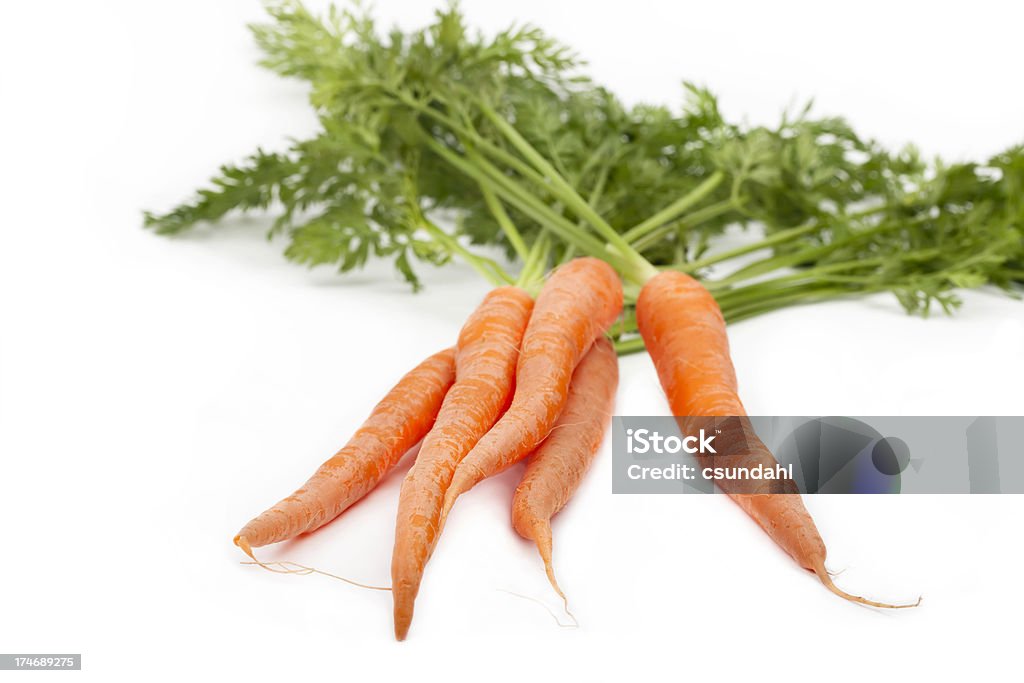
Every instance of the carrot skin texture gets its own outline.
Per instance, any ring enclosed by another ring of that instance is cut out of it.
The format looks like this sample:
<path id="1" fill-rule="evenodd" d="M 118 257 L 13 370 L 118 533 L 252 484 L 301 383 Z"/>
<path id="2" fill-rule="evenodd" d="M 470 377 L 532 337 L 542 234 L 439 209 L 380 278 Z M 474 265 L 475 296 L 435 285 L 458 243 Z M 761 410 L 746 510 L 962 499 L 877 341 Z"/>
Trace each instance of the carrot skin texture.
<path id="1" fill-rule="evenodd" d="M 399 500 L 392 565 L 392 585 L 395 637 L 404 641 L 411 623 L 415 602 L 426 565 L 436 546 L 442 526 L 441 517 L 444 497 L 458 463 L 499 418 L 512 396 L 520 344 L 534 305 L 533 299 L 524 290 L 514 287 L 504 287 L 491 291 L 462 328 L 456 349 L 456 380 L 444 400 L 434 426 L 425 438 L 415 463 L 403 482 Z"/>
<path id="2" fill-rule="evenodd" d="M 522 479 L 514 494 L 512 508 L 512 523 L 517 533 L 536 544 L 552 587 L 564 599 L 564 595 L 555 578 L 552 562 L 552 539 L 551 520 L 564 506 L 577 490 L 599 449 L 611 417 L 618 383 L 618 359 L 613 345 L 607 338 L 599 338 L 578 365 L 573 375 L 566 404 L 551 433 L 531 456 Z"/>
<path id="3" fill-rule="evenodd" d="M 302 487 L 249 522 L 233 541 L 251 557 L 251 548 L 283 541 L 314 530 L 331 521 L 373 489 L 410 449 L 424 437 L 433 424 L 444 398 L 455 378 L 455 349 L 449 348 L 430 356 L 402 378 L 375 407 L 369 416 L 344 447 L 322 465 Z"/>
<path id="4" fill-rule="evenodd" d="M 666 271 L 651 279 L 641 291 L 636 308 L 638 326 L 675 416 L 745 416 L 746 412 L 739 398 L 735 372 L 730 356 L 724 319 L 715 300 L 701 284 L 683 273 Z M 825 563 L 825 546 L 799 495 L 760 495 L 736 494 L 725 479 L 721 487 L 782 548 L 806 569 L 813 571 Z M 748 465 L 760 463 L 767 467 L 776 465 L 776 459 L 752 432 L 744 429 L 745 434 L 736 434 L 737 439 L 745 436 L 749 452 L 744 455 Z"/>
<path id="5" fill-rule="evenodd" d="M 592 344 L 615 320 L 622 311 L 623 295 L 621 281 L 613 269 L 603 261 L 589 257 L 574 259 L 553 272 L 539 294 L 523 339 L 516 375 L 516 385 L 512 402 L 505 414 L 465 457 L 457 469 L 446 497 L 443 520 L 457 497 L 484 479 L 519 461 L 535 449 L 547 436 L 565 405 L 573 371 Z"/>

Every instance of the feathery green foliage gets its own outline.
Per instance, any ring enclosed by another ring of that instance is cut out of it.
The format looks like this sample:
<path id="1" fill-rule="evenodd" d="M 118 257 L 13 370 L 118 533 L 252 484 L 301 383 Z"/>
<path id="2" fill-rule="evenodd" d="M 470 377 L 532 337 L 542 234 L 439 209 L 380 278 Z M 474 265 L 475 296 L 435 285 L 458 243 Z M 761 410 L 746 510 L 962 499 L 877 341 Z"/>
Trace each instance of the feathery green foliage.
<path id="1" fill-rule="evenodd" d="M 859 135 L 840 117 L 813 118 L 809 106 L 772 128 L 743 126 L 725 119 L 712 92 L 688 82 L 686 107 L 677 112 L 660 105 L 625 106 L 614 94 L 585 77 L 574 53 L 533 26 L 515 26 L 490 37 L 471 31 L 457 5 L 438 11 L 432 24 L 414 32 L 380 31 L 368 12 L 334 8 L 318 17 L 297 2 L 269 6 L 270 22 L 251 27 L 267 69 L 307 82 L 320 126 L 319 134 L 272 155 L 260 150 L 238 166 L 227 166 L 192 200 L 164 214 L 146 213 L 145 225 L 163 234 L 179 233 L 200 222 L 216 222 L 232 211 L 276 211 L 271 234 L 287 236 L 286 257 L 309 266 L 331 265 L 348 272 L 372 258 L 390 258 L 414 288 L 419 286 L 414 261 L 441 265 L 453 257 L 463 259 L 494 283 L 513 281 L 504 268 L 475 249 L 498 246 L 511 261 L 536 263 L 539 244 L 554 263 L 582 252 L 604 257 L 637 284 L 656 268 L 678 268 L 704 277 L 730 319 L 736 320 L 797 303 L 878 291 L 893 291 L 908 311 L 926 313 L 934 302 L 948 311 L 957 305 L 955 289 L 992 284 L 1009 290 L 1024 272 L 1021 237 L 1024 221 L 1024 150 L 1016 146 L 982 164 L 927 163 L 912 148 L 893 153 Z M 763 227 L 764 237 L 736 250 L 717 250 L 717 238 L 730 225 Z M 765 257 L 714 280 L 710 276 L 735 258 L 764 251 Z M 629 315 L 619 331 L 630 335 Z"/>

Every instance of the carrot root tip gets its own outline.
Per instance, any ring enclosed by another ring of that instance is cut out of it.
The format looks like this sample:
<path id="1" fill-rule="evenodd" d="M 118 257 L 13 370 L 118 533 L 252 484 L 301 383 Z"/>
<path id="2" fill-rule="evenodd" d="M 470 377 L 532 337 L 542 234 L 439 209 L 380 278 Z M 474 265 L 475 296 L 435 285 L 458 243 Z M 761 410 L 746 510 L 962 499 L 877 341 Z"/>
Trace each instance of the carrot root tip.
<path id="1" fill-rule="evenodd" d="M 553 565 L 553 541 L 550 521 L 538 519 L 532 523 L 531 533 L 545 567 L 545 571 L 550 584 L 562 600 L 567 604 L 566 596 L 560 587 L 555 576 Z"/>
<path id="2" fill-rule="evenodd" d="M 892 604 L 877 602 L 858 596 L 847 593 L 834 584 L 829 573 L 823 566 L 815 567 L 814 571 L 821 581 L 831 592 L 848 601 L 867 606 L 884 609 L 901 609 L 917 607 L 921 604 L 923 598 L 919 596 L 916 602 L 903 604 Z"/>
<path id="3" fill-rule="evenodd" d="M 236 535 L 233 540 L 234 544 L 241 549 L 254 561 L 256 561 L 252 548 L 247 538 L 241 535 Z"/>

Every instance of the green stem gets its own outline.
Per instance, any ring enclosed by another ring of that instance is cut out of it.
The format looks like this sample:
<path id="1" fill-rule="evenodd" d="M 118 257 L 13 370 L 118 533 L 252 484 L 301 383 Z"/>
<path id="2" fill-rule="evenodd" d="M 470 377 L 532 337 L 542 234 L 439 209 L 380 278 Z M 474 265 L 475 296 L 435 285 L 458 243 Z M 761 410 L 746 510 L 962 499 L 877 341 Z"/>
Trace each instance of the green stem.
<path id="1" fill-rule="evenodd" d="M 609 163 L 603 164 L 589 196 L 588 197 L 588 203 L 592 206 L 596 206 L 602 196 L 607 180 L 610 167 Z M 565 249 L 560 260 L 561 264 L 567 262 L 575 257 L 576 247 L 570 243 Z M 588 166 L 590 165 L 588 160 Z"/>
<path id="2" fill-rule="evenodd" d="M 810 281 L 817 277 L 821 280 L 830 279 L 821 277 L 841 272 L 875 267 L 885 262 L 884 258 L 879 257 L 817 266 L 790 274 L 738 288 L 728 288 L 719 281 L 705 283 L 706 287 L 712 292 L 720 303 L 740 299 L 753 293 L 768 291 L 777 291 L 785 286 Z M 838 278 L 830 281 L 840 281 Z"/>
<path id="3" fill-rule="evenodd" d="M 517 281 L 516 285 L 529 292 L 532 296 L 536 297 L 543 282 L 543 278 L 550 256 L 551 243 L 550 234 L 547 230 L 543 230 L 534 243 Z"/>
<path id="4" fill-rule="evenodd" d="M 478 105 L 484 114 L 515 147 L 531 161 L 540 173 L 484 138 L 479 133 L 405 93 L 382 86 L 385 90 L 405 104 L 443 124 L 458 135 L 468 138 L 478 147 L 534 182 L 591 224 L 613 247 L 594 249 L 594 244 L 602 244 L 582 231 L 565 232 L 566 225 L 571 223 L 549 210 L 542 210 L 543 203 L 534 194 L 529 193 L 501 172 L 497 172 L 501 179 L 495 178 L 493 164 L 482 167 L 491 177 L 497 193 L 513 204 L 525 203 L 532 205 L 529 211 L 519 208 L 550 228 L 561 238 L 593 256 L 609 261 L 626 277 L 641 285 L 659 272 L 627 243 L 522 136 L 487 104 L 478 100 Z M 470 165 L 456 163 L 457 156 L 421 128 L 421 133 L 435 151 L 441 153 L 441 148 L 450 153 L 442 156 L 479 182 Z M 592 241 L 588 247 L 583 246 L 585 241 Z M 508 195 L 515 195 L 516 199 L 510 199 Z M 538 215 L 547 215 L 542 220 Z"/>
<path id="5" fill-rule="evenodd" d="M 412 97 L 405 93 L 391 89 L 385 88 L 388 93 L 404 104 L 446 126 L 461 139 L 468 139 L 479 149 L 493 158 L 509 166 L 522 175 L 536 183 L 539 187 L 551 190 L 544 177 L 529 165 L 484 137 L 471 126 L 464 125 L 425 103 Z"/>
<path id="6" fill-rule="evenodd" d="M 729 323 L 759 315 L 798 303 L 809 303 L 826 299 L 857 294 L 863 294 L 879 290 L 875 288 L 854 289 L 849 287 L 833 286 L 821 286 L 799 290 L 777 296 L 765 301 L 758 301 L 741 305 L 726 306 L 722 308 L 723 315 Z"/>
<path id="7" fill-rule="evenodd" d="M 457 240 L 446 233 L 438 226 L 420 215 L 419 222 L 421 227 L 450 251 L 457 254 L 492 285 L 496 287 L 512 283 L 513 279 L 501 268 L 495 262 L 472 253 L 460 244 Z"/>
<path id="8" fill-rule="evenodd" d="M 482 159 L 475 164 L 469 162 L 423 131 L 424 143 L 444 159 L 479 183 L 488 184 L 498 195 L 542 225 L 548 228 L 562 240 L 574 244 L 589 255 L 606 260 L 619 270 L 623 275 L 644 282 L 647 278 L 637 264 L 606 248 L 604 244 L 561 215 L 557 213 L 494 166 Z M 646 261 L 641 262 L 649 267 Z"/>
<path id="9" fill-rule="evenodd" d="M 478 183 L 487 206 L 520 259 L 526 260 L 529 254 L 529 250 L 521 234 L 499 200 L 490 187 L 485 184 Z"/>
<path id="10" fill-rule="evenodd" d="M 674 220 L 706 197 L 718 187 L 725 178 L 725 173 L 719 170 L 715 172 L 695 188 L 682 197 L 624 233 L 623 238 L 627 243 L 632 243 L 665 224 Z"/>
<path id="11" fill-rule="evenodd" d="M 614 348 L 619 356 L 627 355 L 640 352 L 645 349 L 645 344 L 642 337 L 637 337 L 626 340 L 622 340 L 614 342 Z"/>
<path id="12" fill-rule="evenodd" d="M 613 337 L 618 337 L 624 334 L 632 333 L 637 331 L 637 322 L 635 308 L 626 308 L 623 312 L 619 320 L 616 321 L 608 331 L 608 334 Z"/>
<path id="13" fill-rule="evenodd" d="M 708 220 L 718 217 L 734 209 L 736 205 L 732 197 L 707 206 L 692 212 L 679 220 L 678 224 L 683 228 L 693 228 Z M 674 229 L 675 225 L 671 222 L 658 227 L 648 234 L 632 242 L 635 249 L 641 252 L 663 239 L 667 233 Z"/>
<path id="14" fill-rule="evenodd" d="M 555 199 L 571 205 L 573 197 L 579 198 L 571 185 L 562 180 L 564 188 L 568 188 L 568 193 L 558 192 L 549 180 L 531 166 L 495 144 L 480 134 L 471 123 L 461 124 L 454 119 L 408 94 L 380 84 L 388 93 L 410 107 L 420 112 L 447 127 L 459 137 L 464 146 L 466 138 L 479 150 L 511 168 L 521 175 L 534 183 L 538 189 L 544 191 Z M 514 134 L 518 136 L 518 132 L 493 111 L 490 107 L 486 107 L 484 114 L 490 112 Z M 519 136 L 523 144 L 529 146 L 528 142 Z M 596 157 L 600 148 L 590 156 Z M 602 174 L 607 175 L 607 165 Z M 648 271 L 647 276 L 655 273 Z M 479 104 L 482 108 L 487 105 Z"/>
<path id="15" fill-rule="evenodd" d="M 787 301 L 794 297 L 809 295 L 818 289 L 827 285 L 828 280 L 800 282 L 784 287 L 762 288 L 756 288 L 739 296 L 730 297 L 716 295 L 716 299 L 723 310 L 734 310 L 780 300 Z"/>
<path id="16" fill-rule="evenodd" d="M 604 253 L 604 244 L 580 230 L 563 216 L 554 211 L 540 200 L 498 169 L 478 155 L 475 155 L 475 163 L 459 155 L 425 131 L 421 131 L 424 143 L 433 151 L 453 166 L 477 182 L 531 215 L 534 220 L 555 230 L 564 239 L 568 239 L 560 233 L 559 228 L 571 230 L 568 241 L 578 241 L 587 247 L 583 247 L 595 256 Z"/>
<path id="17" fill-rule="evenodd" d="M 842 247 L 856 243 L 870 236 L 893 228 L 894 226 L 883 223 L 822 245 L 805 248 L 797 251 L 781 254 L 746 266 L 717 281 L 718 285 L 732 284 L 785 267 L 791 267 L 810 260 L 816 260 Z"/>
<path id="18" fill-rule="evenodd" d="M 641 271 L 647 270 L 645 280 L 657 272 L 629 244 L 621 235 L 596 212 L 539 152 L 510 124 L 486 103 L 478 100 L 478 106 L 488 119 L 537 170 L 565 195 L 561 198 L 568 208 L 591 224 L 594 229 L 606 240 L 613 249 L 632 262 L 635 269 Z"/>
<path id="19" fill-rule="evenodd" d="M 814 222 L 804 225 L 779 231 L 757 242 L 739 246 L 732 249 L 684 264 L 673 264 L 670 268 L 691 274 L 703 268 L 747 254 L 752 252 L 771 247 L 812 232 L 822 227 Z"/>
<path id="20" fill-rule="evenodd" d="M 480 170 L 482 174 L 481 182 L 488 183 L 498 194 L 542 225 L 550 229 L 562 239 L 577 246 L 592 256 L 616 261 L 617 267 L 629 267 L 628 261 L 608 251 L 604 243 L 587 233 L 585 229 L 575 224 L 540 200 L 535 195 L 524 189 L 494 166 L 481 159 L 475 168 Z M 440 145 L 444 149 L 448 160 L 454 164 L 459 157 Z M 470 173 L 474 167 L 470 165 L 464 171 Z"/>

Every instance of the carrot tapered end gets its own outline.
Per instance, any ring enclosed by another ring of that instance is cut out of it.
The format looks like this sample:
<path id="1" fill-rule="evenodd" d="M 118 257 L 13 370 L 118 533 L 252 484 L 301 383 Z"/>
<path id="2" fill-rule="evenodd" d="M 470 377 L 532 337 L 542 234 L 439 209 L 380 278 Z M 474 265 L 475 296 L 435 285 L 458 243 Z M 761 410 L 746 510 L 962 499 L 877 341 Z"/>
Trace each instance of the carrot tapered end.
<path id="1" fill-rule="evenodd" d="M 846 600 L 856 603 L 872 607 L 887 609 L 898 609 L 911 608 L 919 606 L 923 597 L 919 597 L 915 603 L 899 604 L 892 604 L 877 602 L 858 596 L 847 593 L 836 586 L 822 564 L 821 566 L 813 568 L 816 574 L 824 585 L 832 592 Z"/>
<path id="2" fill-rule="evenodd" d="M 245 536 L 240 535 L 236 535 L 233 540 L 234 544 L 241 549 L 251 558 L 255 561 L 256 559 L 254 555 L 249 542 Z"/>
<path id="3" fill-rule="evenodd" d="M 394 618 L 394 630 L 396 641 L 404 641 L 406 638 L 411 625 L 412 615 L 411 611 L 400 614 L 396 611 Z"/>
<path id="4" fill-rule="evenodd" d="M 414 580 L 404 579 L 393 572 L 392 588 L 394 633 L 397 641 L 405 641 L 413 619 L 416 598 L 419 588 L 419 576 Z"/>
<path id="5" fill-rule="evenodd" d="M 563 602 L 567 602 L 566 596 L 560 587 L 555 577 L 552 558 L 553 546 L 553 541 L 550 523 L 546 520 L 538 520 L 534 522 L 531 530 L 532 536 L 540 554 L 545 567 L 545 571 L 551 585 Z"/>

